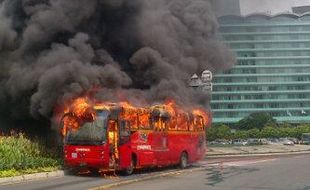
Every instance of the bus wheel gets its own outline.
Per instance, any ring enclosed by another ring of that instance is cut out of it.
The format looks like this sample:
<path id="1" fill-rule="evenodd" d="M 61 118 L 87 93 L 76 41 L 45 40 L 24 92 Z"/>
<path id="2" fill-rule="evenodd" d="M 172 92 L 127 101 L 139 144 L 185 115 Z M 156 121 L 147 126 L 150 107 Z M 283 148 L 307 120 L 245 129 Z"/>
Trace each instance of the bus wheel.
<path id="1" fill-rule="evenodd" d="M 65 175 L 77 175 L 79 173 L 79 169 L 75 168 L 65 168 L 64 171 Z"/>
<path id="2" fill-rule="evenodd" d="M 128 175 L 127 176 L 132 174 L 134 170 L 134 161 L 135 160 L 131 159 L 131 163 L 129 167 L 124 170 L 123 173 L 124 175 Z"/>
<path id="3" fill-rule="evenodd" d="M 186 152 L 182 152 L 180 159 L 180 161 L 179 165 L 181 169 L 183 169 L 187 167 L 188 165 L 188 156 Z"/>
<path id="4" fill-rule="evenodd" d="M 89 171 L 90 171 L 92 175 L 99 175 L 99 169 L 95 168 L 90 168 Z"/>

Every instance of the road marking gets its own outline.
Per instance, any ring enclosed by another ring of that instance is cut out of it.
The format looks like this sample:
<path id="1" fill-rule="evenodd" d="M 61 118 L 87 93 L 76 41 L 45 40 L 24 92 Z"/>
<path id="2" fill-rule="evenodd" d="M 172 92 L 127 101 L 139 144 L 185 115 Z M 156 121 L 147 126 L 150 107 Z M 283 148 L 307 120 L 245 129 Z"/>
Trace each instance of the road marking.
<path id="1" fill-rule="evenodd" d="M 204 170 L 204 168 L 200 167 L 199 168 L 195 168 L 180 170 L 173 171 L 167 172 L 162 172 L 158 174 L 152 175 L 143 176 L 139 178 L 126 180 L 121 180 L 117 182 L 109 184 L 96 187 L 88 189 L 89 190 L 103 190 L 108 189 L 119 186 L 123 185 L 127 185 L 130 184 L 147 180 L 154 179 L 162 177 L 177 175 L 179 175 L 188 172 L 192 172 Z"/>
<path id="2" fill-rule="evenodd" d="M 276 159 L 265 159 L 263 160 L 245 160 L 239 161 L 223 162 L 219 163 L 209 164 L 209 166 L 243 166 L 255 164 L 266 162 L 278 160 Z"/>

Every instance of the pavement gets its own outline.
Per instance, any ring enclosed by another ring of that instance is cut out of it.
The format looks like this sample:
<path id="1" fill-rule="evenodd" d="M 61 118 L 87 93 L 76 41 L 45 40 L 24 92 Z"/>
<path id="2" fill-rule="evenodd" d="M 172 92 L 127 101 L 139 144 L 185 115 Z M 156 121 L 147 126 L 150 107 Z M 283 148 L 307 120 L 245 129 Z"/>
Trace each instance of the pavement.
<path id="1" fill-rule="evenodd" d="M 11 177 L 0 178 L 0 185 L 3 185 L 15 183 L 20 183 L 28 181 L 41 180 L 51 178 L 60 177 L 64 176 L 64 171 L 62 170 L 58 170 L 56 171 L 48 172 L 44 172 L 32 174 L 27 174 L 19 176 Z"/>

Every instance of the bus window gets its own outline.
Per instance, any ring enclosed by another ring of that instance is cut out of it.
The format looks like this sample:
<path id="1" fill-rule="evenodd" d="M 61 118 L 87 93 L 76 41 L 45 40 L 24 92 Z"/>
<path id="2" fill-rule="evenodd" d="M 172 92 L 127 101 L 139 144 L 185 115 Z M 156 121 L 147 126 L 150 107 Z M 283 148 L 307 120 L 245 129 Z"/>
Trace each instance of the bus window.
<path id="1" fill-rule="evenodd" d="M 173 130 L 177 130 L 177 122 L 175 117 L 171 117 L 173 118 L 170 118 L 167 124 L 168 126 L 168 130 L 175 131 Z"/>
<path id="2" fill-rule="evenodd" d="M 177 130 L 183 131 L 187 131 L 188 129 L 188 118 L 186 114 L 179 114 L 177 117 Z"/>
<path id="3" fill-rule="evenodd" d="M 157 117 L 152 117 L 152 125 L 155 131 L 159 131 L 161 128 L 161 126 L 160 117 L 156 116 Z"/>
<path id="4" fill-rule="evenodd" d="M 191 117 L 189 123 L 189 131 L 194 131 L 195 130 L 194 123 L 194 118 Z"/>
<path id="5" fill-rule="evenodd" d="M 190 131 L 194 131 L 194 118 L 191 114 L 188 118 L 188 130 Z"/>
<path id="6" fill-rule="evenodd" d="M 198 122 L 198 129 L 199 131 L 203 131 L 204 127 L 203 122 L 203 118 L 201 117 L 199 117 Z"/>
<path id="7" fill-rule="evenodd" d="M 131 130 L 138 130 L 138 115 L 137 114 L 133 114 L 131 118 L 129 120 Z"/>
<path id="8" fill-rule="evenodd" d="M 169 119 L 165 117 L 160 117 L 156 116 L 152 118 L 152 123 L 155 131 L 166 131 L 166 130 L 168 126 Z"/>
<path id="9" fill-rule="evenodd" d="M 130 109 L 124 109 L 122 113 L 121 112 L 121 116 L 122 120 L 127 121 L 130 123 L 131 130 L 137 130 L 138 128 L 138 114 L 134 111 Z"/>
<path id="10" fill-rule="evenodd" d="M 170 118 L 168 117 L 163 117 L 161 118 L 162 124 L 161 128 L 162 126 L 161 130 L 163 131 L 167 131 L 168 129 L 168 127 L 170 123 Z"/>
<path id="11" fill-rule="evenodd" d="M 141 113 L 143 114 L 139 114 L 138 119 L 138 121 L 139 129 L 146 130 L 152 129 L 151 123 L 150 120 L 150 114 L 148 113 Z"/>
<path id="12" fill-rule="evenodd" d="M 124 120 L 120 122 L 120 143 L 121 145 L 124 144 L 128 143 L 130 140 L 130 122 L 128 121 L 124 121 Z"/>
<path id="13" fill-rule="evenodd" d="M 204 129 L 204 125 L 203 118 L 199 116 L 195 116 L 193 124 L 194 124 L 194 130 L 197 131 L 203 131 Z"/>

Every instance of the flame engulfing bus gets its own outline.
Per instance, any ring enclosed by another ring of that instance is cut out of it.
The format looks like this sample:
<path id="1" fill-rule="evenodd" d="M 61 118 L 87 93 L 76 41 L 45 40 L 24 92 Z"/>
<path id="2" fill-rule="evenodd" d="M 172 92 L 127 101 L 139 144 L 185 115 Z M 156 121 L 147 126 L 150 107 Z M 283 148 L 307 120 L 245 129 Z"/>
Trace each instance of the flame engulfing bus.
<path id="1" fill-rule="evenodd" d="M 86 167 L 92 170 L 95 169 L 101 171 L 122 171 L 128 175 L 132 173 L 135 168 L 154 167 L 158 167 L 178 164 L 181 168 L 185 168 L 188 164 L 199 160 L 204 157 L 206 144 L 205 128 L 210 122 L 210 117 L 206 112 L 199 110 L 194 110 L 190 113 L 178 108 L 174 103 L 170 103 L 146 108 L 137 108 L 132 106 L 127 103 L 109 104 L 97 104 L 91 107 L 80 99 L 77 104 L 79 108 L 72 111 L 67 110 L 62 120 L 63 125 L 64 145 L 64 162 L 67 167 L 72 168 Z"/>

